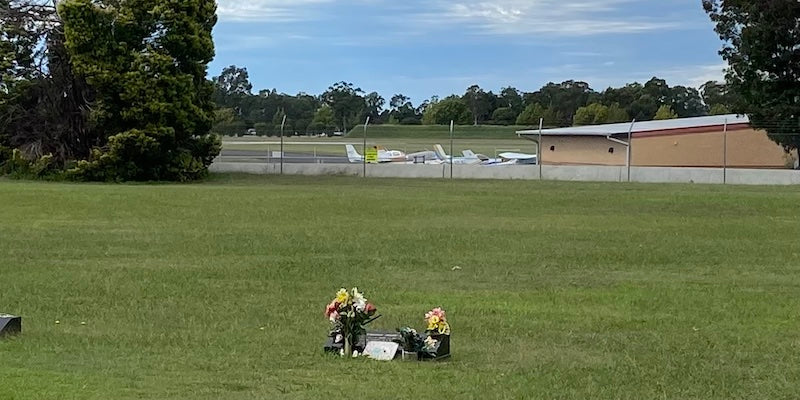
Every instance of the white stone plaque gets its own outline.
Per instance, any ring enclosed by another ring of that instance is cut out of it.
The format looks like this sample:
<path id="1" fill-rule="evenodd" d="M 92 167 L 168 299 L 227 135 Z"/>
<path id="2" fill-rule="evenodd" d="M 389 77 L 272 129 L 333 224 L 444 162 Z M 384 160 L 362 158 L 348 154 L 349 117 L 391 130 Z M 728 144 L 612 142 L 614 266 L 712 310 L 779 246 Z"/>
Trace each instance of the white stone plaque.
<path id="1" fill-rule="evenodd" d="M 364 350 L 363 354 L 372 359 L 386 361 L 393 360 L 399 347 L 398 343 L 377 341 L 369 341 Z"/>

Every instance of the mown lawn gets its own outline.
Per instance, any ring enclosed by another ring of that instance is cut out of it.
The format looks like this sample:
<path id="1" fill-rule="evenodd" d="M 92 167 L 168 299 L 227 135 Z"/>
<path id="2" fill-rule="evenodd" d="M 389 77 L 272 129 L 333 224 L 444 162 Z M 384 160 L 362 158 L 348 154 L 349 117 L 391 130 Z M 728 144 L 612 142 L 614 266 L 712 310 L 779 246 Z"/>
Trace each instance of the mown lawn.
<path id="1" fill-rule="evenodd" d="M 449 139 L 450 135 L 450 129 L 449 125 L 397 125 L 384 124 L 380 125 L 368 125 L 367 136 L 369 138 L 388 139 L 392 138 L 401 139 Z M 512 139 L 516 138 L 515 131 L 534 128 L 523 126 L 507 126 L 485 125 L 474 126 L 470 125 L 460 125 L 454 127 L 454 137 L 459 138 L 492 139 Z M 357 126 L 348 132 L 348 138 L 363 138 L 364 133 L 363 126 Z"/>
<path id="2" fill-rule="evenodd" d="M 399 138 L 368 138 L 368 146 L 379 145 L 391 150 L 399 150 L 408 153 L 424 151 L 434 151 L 434 144 L 440 144 L 447 154 L 453 153 L 460 158 L 463 150 L 469 150 L 493 157 L 502 152 L 512 151 L 536 154 L 536 143 L 521 138 L 503 139 L 489 139 L 459 138 L 453 141 L 453 151 L 451 151 L 449 139 Z M 290 138 L 284 144 L 284 152 L 323 156 L 346 156 L 345 144 L 353 144 L 358 152 L 363 155 L 363 143 L 357 139 L 349 138 L 324 138 L 300 139 Z M 235 140 L 226 140 L 223 144 L 223 150 L 242 150 L 262 152 L 264 157 L 272 152 L 280 152 L 280 141 L 275 138 L 256 138 L 249 141 Z"/>
<path id="3" fill-rule="evenodd" d="M 0 181 L 0 311 L 24 316 L 22 336 L 0 340 L 0 398 L 18 400 L 71 399 L 320 399 L 325 398 L 402 399 L 788 399 L 797 398 L 800 363 L 800 188 L 784 188 L 489 181 L 377 180 L 346 178 L 250 177 L 223 174 L 198 185 L 120 185 L 64 184 Z M 335 358 L 320 352 L 328 326 L 322 309 L 340 286 L 359 286 L 384 316 L 373 327 L 391 329 L 408 324 L 422 329 L 422 315 L 433 306 L 444 306 L 451 321 L 454 357 L 445 363 L 379 362 Z"/>

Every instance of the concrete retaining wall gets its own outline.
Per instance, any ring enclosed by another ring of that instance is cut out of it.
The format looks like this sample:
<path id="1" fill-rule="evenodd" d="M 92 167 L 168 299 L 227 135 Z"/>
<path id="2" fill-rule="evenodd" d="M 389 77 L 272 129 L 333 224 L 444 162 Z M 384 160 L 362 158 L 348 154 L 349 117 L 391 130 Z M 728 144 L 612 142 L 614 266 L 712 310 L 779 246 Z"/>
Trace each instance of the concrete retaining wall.
<path id="1" fill-rule="evenodd" d="M 627 176 L 624 167 L 612 166 L 586 166 L 542 165 L 542 179 L 547 180 L 572 181 L 589 181 L 616 182 L 627 181 Z"/>
<path id="2" fill-rule="evenodd" d="M 646 183 L 679 183 L 765 185 L 800 185 L 800 171 L 787 170 L 728 169 L 726 174 L 722 169 L 706 168 L 631 167 L 631 181 Z M 545 165 L 541 167 L 543 180 L 615 182 L 628 182 L 627 168 L 615 166 L 561 166 Z M 460 179 L 540 180 L 539 166 L 497 166 L 455 165 L 453 171 L 453 178 Z M 367 177 L 382 178 L 418 178 L 441 179 L 450 177 L 450 165 L 421 165 L 383 164 L 367 166 Z M 284 175 L 328 175 L 363 176 L 363 166 L 356 164 L 288 164 L 284 165 Z M 210 171 L 222 173 L 280 174 L 280 164 L 238 163 L 217 162 L 211 165 Z"/>

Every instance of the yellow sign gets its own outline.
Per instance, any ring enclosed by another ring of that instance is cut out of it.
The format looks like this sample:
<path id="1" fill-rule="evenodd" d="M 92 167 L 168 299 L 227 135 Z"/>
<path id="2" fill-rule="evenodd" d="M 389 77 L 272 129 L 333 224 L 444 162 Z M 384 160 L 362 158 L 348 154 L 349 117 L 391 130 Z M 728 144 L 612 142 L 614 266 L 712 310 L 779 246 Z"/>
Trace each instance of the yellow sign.
<path id="1" fill-rule="evenodd" d="M 378 163 L 378 151 L 377 149 L 373 147 L 374 148 L 369 148 L 365 151 L 366 163 Z"/>

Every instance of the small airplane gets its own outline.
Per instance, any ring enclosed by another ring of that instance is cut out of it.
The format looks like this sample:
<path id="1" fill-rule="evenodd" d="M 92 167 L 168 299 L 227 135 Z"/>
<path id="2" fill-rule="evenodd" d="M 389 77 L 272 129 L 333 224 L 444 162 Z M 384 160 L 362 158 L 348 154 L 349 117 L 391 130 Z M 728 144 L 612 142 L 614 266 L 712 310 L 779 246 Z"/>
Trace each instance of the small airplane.
<path id="1" fill-rule="evenodd" d="M 480 165 L 489 166 L 494 166 L 513 165 L 518 162 L 515 160 L 506 160 L 498 158 L 490 158 L 482 154 L 476 154 L 470 150 L 465 150 L 461 153 L 467 158 L 478 158 L 480 161 Z"/>
<path id="2" fill-rule="evenodd" d="M 400 163 L 413 164 L 417 163 L 432 164 L 441 164 L 441 161 L 437 160 L 436 156 L 433 152 L 427 151 L 407 154 L 401 151 L 395 150 L 388 150 L 382 147 L 376 146 L 377 152 L 377 163 Z M 345 144 L 349 163 L 361 163 L 364 161 L 364 157 L 358 153 L 354 146 L 349 144 Z"/>
<path id="3" fill-rule="evenodd" d="M 442 146 L 437 143 L 434 148 L 438 156 L 446 163 L 452 163 L 456 165 L 463 164 L 476 164 L 490 166 L 515 165 L 518 164 L 536 164 L 537 155 L 528 154 L 522 153 L 506 152 L 498 154 L 498 158 L 491 158 L 482 154 L 477 154 L 469 150 L 462 151 L 463 157 L 452 157 L 446 154 Z"/>
<path id="4" fill-rule="evenodd" d="M 511 152 L 505 152 L 503 153 L 499 153 L 498 156 L 501 160 L 507 160 L 505 161 L 515 160 L 516 164 L 529 165 L 536 165 L 538 161 L 537 159 L 537 155 L 531 154 Z"/>
<path id="5" fill-rule="evenodd" d="M 482 161 L 479 156 L 473 153 L 469 150 L 462 152 L 463 157 L 454 157 L 447 155 L 443 147 L 439 144 L 434 144 L 434 150 L 438 158 L 445 163 L 451 163 L 455 165 L 480 164 Z"/>

